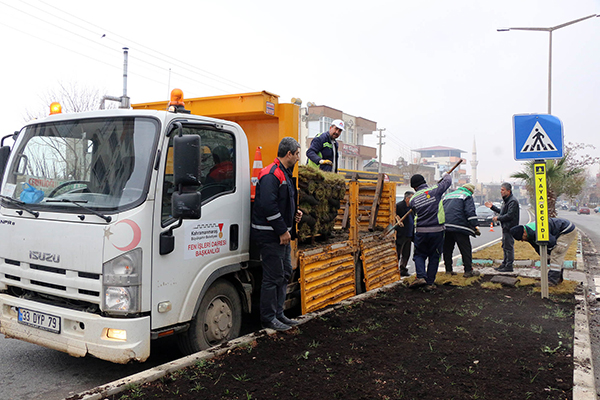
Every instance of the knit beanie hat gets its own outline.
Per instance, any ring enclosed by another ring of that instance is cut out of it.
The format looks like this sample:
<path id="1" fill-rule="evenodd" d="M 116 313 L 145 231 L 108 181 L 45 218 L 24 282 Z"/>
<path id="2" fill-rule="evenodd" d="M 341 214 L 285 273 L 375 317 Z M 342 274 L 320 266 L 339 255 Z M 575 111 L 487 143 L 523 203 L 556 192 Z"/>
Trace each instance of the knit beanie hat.
<path id="1" fill-rule="evenodd" d="M 415 189 L 422 185 L 426 183 L 426 182 L 423 176 L 419 174 L 416 174 L 412 176 L 410 182 L 410 186 Z"/>
<path id="2" fill-rule="evenodd" d="M 466 188 L 468 190 L 472 193 L 474 193 L 475 189 L 475 186 L 471 183 L 466 183 L 468 184 L 464 184 L 462 187 Z"/>
<path id="3" fill-rule="evenodd" d="M 510 233 L 513 238 L 517 240 L 522 240 L 523 238 L 523 234 L 525 227 L 522 225 L 518 225 L 510 229 Z"/>

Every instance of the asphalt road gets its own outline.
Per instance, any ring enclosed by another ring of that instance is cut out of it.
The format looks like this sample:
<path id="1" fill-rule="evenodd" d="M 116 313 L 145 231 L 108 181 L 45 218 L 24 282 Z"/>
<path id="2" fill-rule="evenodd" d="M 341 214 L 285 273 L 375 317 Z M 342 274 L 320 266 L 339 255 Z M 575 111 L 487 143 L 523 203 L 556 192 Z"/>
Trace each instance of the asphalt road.
<path id="1" fill-rule="evenodd" d="M 0 376 L 2 376 L 2 387 L 0 391 L 0 399 L 5 400 L 39 399 L 50 400 L 58 400 L 115 380 L 122 378 L 181 357 L 180 353 L 165 343 L 157 343 L 152 347 L 150 360 L 143 364 L 119 365 L 89 357 L 83 358 L 72 357 L 67 354 L 17 340 L 7 338 L 0 334 Z"/>

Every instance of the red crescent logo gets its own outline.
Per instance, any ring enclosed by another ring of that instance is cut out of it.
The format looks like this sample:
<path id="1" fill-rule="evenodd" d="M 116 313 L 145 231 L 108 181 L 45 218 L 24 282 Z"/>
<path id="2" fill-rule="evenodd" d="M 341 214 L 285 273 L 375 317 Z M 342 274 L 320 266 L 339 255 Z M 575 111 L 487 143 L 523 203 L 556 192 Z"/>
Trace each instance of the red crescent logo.
<path id="1" fill-rule="evenodd" d="M 141 230 L 139 226 L 135 222 L 131 220 L 124 220 L 118 222 L 115 226 L 120 224 L 125 223 L 130 226 L 133 232 L 133 237 L 129 245 L 123 247 L 119 247 L 113 244 L 113 246 L 119 250 L 124 251 L 129 251 L 137 247 L 141 240 Z"/>

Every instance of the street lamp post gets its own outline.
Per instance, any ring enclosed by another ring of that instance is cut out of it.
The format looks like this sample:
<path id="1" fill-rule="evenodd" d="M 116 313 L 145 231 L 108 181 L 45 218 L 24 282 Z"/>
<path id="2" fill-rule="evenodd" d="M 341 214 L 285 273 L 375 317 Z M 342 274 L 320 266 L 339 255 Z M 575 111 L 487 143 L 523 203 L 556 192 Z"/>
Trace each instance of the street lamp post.
<path id="1" fill-rule="evenodd" d="M 593 14 L 588 16 L 568 22 L 553 27 L 545 28 L 526 27 L 506 28 L 501 28 L 496 30 L 500 32 L 514 30 L 539 31 L 544 31 L 549 33 L 549 52 L 548 87 L 548 114 L 551 114 L 551 92 L 552 70 L 552 32 L 561 28 L 583 21 L 593 17 L 600 17 L 600 15 Z"/>

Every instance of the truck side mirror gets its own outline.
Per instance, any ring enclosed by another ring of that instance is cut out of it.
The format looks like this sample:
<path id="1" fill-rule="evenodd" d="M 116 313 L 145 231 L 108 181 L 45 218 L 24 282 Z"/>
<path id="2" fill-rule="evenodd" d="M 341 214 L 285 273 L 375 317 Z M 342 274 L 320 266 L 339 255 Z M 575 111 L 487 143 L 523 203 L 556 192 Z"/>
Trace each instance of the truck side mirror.
<path id="1" fill-rule="evenodd" d="M 199 174 L 200 168 L 200 137 L 197 135 L 181 135 L 173 137 L 173 152 L 174 184 L 177 189 L 172 196 L 172 216 L 177 219 L 199 219 L 201 216 L 201 196 L 197 189 L 200 184 Z"/>
<path id="2" fill-rule="evenodd" d="M 10 155 L 11 149 L 9 146 L 3 146 L 1 147 L 0 148 L 0 183 L 1 183 L 7 163 L 8 159 Z"/>
<path id="3" fill-rule="evenodd" d="M 185 193 L 174 192 L 172 196 L 172 216 L 177 219 L 200 219 L 201 215 L 201 194 L 194 190 L 193 192 Z"/>
<path id="4" fill-rule="evenodd" d="M 7 163 L 9 157 L 11 152 L 11 147 L 3 144 L 5 140 L 10 138 L 14 141 L 17 137 L 20 131 L 15 131 L 13 134 L 4 136 L 0 141 L 0 183 L 1 183 Z"/>
<path id="5" fill-rule="evenodd" d="M 200 154 L 200 137 L 197 135 L 187 135 L 185 136 L 175 136 L 173 139 L 173 164 L 174 184 L 177 188 L 181 185 L 186 186 L 200 186 L 199 176 Z"/>

